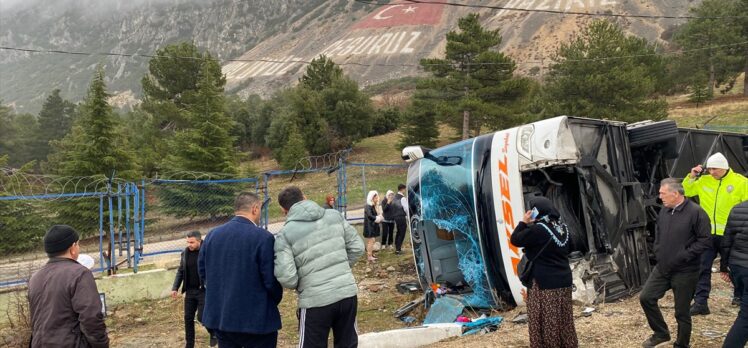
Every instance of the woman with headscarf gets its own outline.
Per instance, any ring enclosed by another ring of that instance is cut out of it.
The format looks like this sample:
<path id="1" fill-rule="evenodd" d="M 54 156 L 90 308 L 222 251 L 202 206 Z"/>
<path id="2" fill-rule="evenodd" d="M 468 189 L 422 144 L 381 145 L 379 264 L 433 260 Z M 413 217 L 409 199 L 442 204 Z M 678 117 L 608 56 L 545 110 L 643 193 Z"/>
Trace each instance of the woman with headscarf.
<path id="1" fill-rule="evenodd" d="M 530 200 L 531 210 L 527 211 L 512 233 L 511 244 L 524 248 L 524 252 L 533 265 L 531 269 L 531 284 L 528 289 L 526 300 L 528 319 L 528 328 L 531 347 L 578 347 L 578 342 L 574 324 L 572 298 L 572 275 L 568 257 L 570 249 L 570 234 L 566 225 L 560 221 L 560 214 L 546 197 L 536 197 Z"/>
<path id="2" fill-rule="evenodd" d="M 373 255 L 375 239 L 380 236 L 380 224 L 384 217 L 377 211 L 377 206 L 379 202 L 379 197 L 377 191 L 371 190 L 367 195 L 367 201 L 364 210 L 364 238 L 366 238 L 366 244 L 367 260 L 372 263 L 377 259 Z"/>
<path id="3" fill-rule="evenodd" d="M 394 242 L 393 234 L 395 225 L 394 220 L 394 214 L 396 207 L 392 204 L 395 198 L 394 191 L 388 190 L 385 196 L 385 198 L 381 203 L 383 219 L 382 224 L 381 249 L 393 248 Z"/>

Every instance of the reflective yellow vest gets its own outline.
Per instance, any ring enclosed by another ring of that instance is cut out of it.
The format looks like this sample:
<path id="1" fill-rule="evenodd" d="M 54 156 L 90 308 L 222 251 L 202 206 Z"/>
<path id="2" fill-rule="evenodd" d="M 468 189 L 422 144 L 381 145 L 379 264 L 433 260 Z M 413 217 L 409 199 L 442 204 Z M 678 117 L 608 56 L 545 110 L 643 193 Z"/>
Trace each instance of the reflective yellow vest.
<path id="1" fill-rule="evenodd" d="M 700 205 L 708 215 L 712 226 L 711 231 L 712 234 L 723 235 L 728 216 L 732 207 L 744 201 L 748 200 L 748 179 L 740 174 L 733 171 L 729 170 L 725 176 L 719 180 L 715 179 L 710 175 L 706 173 L 697 179 L 692 179 L 688 174 L 684 179 L 682 183 L 685 191 L 685 196 L 690 197 L 698 196 Z"/>

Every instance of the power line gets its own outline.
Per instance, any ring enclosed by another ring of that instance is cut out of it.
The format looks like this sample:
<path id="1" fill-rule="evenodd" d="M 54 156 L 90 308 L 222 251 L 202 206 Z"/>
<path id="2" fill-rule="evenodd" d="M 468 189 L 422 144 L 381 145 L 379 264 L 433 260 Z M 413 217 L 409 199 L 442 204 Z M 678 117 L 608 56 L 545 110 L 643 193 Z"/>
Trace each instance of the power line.
<path id="1" fill-rule="evenodd" d="M 63 54 L 69 55 L 88 56 L 124 57 L 131 58 L 164 58 L 194 60 L 200 60 L 205 58 L 189 56 L 171 56 L 131 53 L 99 52 L 82 52 L 76 51 L 36 49 L 2 46 L 0 46 L 0 50 L 25 52 L 30 53 Z M 566 59 L 562 62 L 588 62 L 634 58 L 652 56 L 664 56 L 685 54 L 693 52 L 723 48 L 732 47 L 737 47 L 748 45 L 748 41 L 743 42 L 704 47 L 686 50 L 682 50 L 669 52 L 660 52 L 632 55 L 602 57 L 575 59 Z M 380 67 L 412 67 L 419 68 L 425 66 L 439 66 L 454 65 L 449 63 L 419 64 L 397 63 L 399 64 L 375 63 L 343 62 L 335 64 L 343 66 Z M 494 66 L 527 65 L 547 67 L 551 65 L 541 65 L 550 59 L 541 59 L 539 60 L 527 60 L 517 61 L 513 63 L 493 62 L 482 62 L 466 63 L 463 65 L 474 66 Z M 288 60 L 260 59 L 216 59 L 216 60 L 225 62 L 264 63 L 277 63 L 282 64 L 295 63 L 308 65 L 311 61 L 298 59 Z"/>
<path id="2" fill-rule="evenodd" d="M 628 14 L 608 13 L 595 13 L 572 11 L 567 11 L 544 9 L 534 9 L 500 6 L 473 4 L 468 4 L 440 1 L 406 0 L 402 0 L 407 3 L 420 4 L 433 4 L 467 8 L 473 8 L 499 10 L 532 13 L 544 13 L 562 15 L 573 15 L 597 17 L 628 18 L 663 19 L 717 19 L 740 18 L 746 18 L 746 15 L 738 16 L 725 16 L 709 17 L 687 16 L 661 15 Z M 372 5 L 391 5 L 394 3 L 385 3 L 374 0 L 353 0 L 357 2 Z"/>

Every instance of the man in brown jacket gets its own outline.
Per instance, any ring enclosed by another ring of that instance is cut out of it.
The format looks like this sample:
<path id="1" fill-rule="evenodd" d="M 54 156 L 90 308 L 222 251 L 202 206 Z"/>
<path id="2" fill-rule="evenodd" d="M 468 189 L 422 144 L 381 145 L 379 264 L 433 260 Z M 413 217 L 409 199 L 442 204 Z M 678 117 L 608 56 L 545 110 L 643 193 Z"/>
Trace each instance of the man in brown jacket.
<path id="1" fill-rule="evenodd" d="M 48 263 L 31 277 L 28 288 L 32 328 L 32 348 L 51 347 L 78 347 L 109 348 L 109 342 L 103 317 L 101 303 L 96 285 L 91 271 L 76 261 L 79 254 L 78 233 L 68 225 L 55 225 L 44 235 L 44 248 L 49 257 Z"/>

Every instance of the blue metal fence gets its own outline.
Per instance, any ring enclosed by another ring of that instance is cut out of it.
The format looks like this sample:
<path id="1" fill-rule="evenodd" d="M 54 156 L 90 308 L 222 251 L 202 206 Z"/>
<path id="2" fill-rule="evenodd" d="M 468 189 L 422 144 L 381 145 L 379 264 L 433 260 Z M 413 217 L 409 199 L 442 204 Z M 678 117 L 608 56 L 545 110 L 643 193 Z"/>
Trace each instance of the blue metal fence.
<path id="1" fill-rule="evenodd" d="M 132 181 L 109 179 L 107 185 L 97 185 L 95 189 L 82 192 L 55 192 L 45 189 L 43 193 L 33 194 L 2 195 L 4 187 L 0 187 L 0 202 L 33 201 L 63 205 L 72 200 L 87 199 L 98 201 L 98 256 L 93 271 L 98 272 L 116 273 L 120 268 L 130 268 L 136 273 L 142 261 L 168 254 L 178 253 L 184 250 L 185 244 L 182 237 L 191 230 L 198 230 L 205 234 L 212 228 L 228 220 L 233 214 L 233 200 L 237 192 L 249 190 L 263 195 L 262 227 L 269 228 L 272 197 L 278 194 L 272 190 L 291 184 L 297 175 L 315 175 L 315 179 L 336 194 L 336 208 L 352 221 L 361 218 L 349 217 L 349 187 L 360 187 L 362 191 L 354 191 L 355 207 L 363 206 L 367 187 L 383 183 L 368 181 L 367 176 L 374 177 L 384 172 L 393 173 L 404 182 L 407 174 L 405 165 L 350 162 L 341 157 L 321 168 L 269 171 L 261 174 L 261 178 L 193 178 L 189 180 L 173 179 L 156 179 Z M 13 286 L 25 283 L 26 277 L 18 272 L 4 271 L 2 262 L 11 265 L 26 262 L 30 264 L 27 275 L 42 266 L 46 258 L 37 251 L 31 261 L 7 260 L 0 262 L 0 287 Z M 47 228 L 55 223 L 54 213 L 47 213 L 49 219 L 42 224 Z M 351 174 L 349 167 L 362 169 L 360 176 Z M 45 231 L 39 230 L 39 241 Z M 0 233 L 11 233 L 0 229 Z"/>

